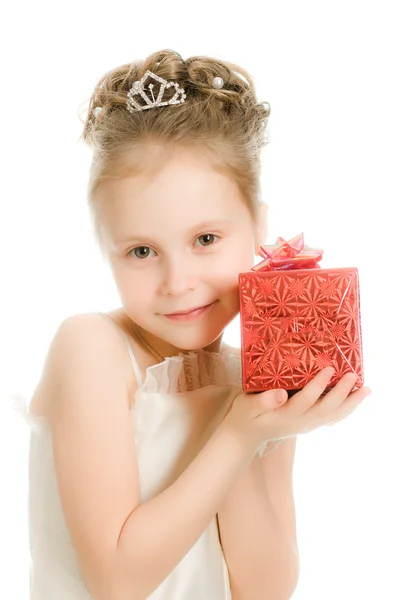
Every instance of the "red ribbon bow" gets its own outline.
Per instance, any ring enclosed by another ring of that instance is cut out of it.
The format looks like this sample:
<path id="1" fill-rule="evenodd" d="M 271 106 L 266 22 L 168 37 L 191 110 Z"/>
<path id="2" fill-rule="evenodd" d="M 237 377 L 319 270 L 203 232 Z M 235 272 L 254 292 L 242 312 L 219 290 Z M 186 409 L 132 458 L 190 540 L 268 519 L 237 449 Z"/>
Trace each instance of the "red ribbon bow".
<path id="1" fill-rule="evenodd" d="M 321 260 L 324 251 L 320 249 L 310 248 L 304 245 L 304 234 L 301 233 L 287 242 L 283 238 L 279 237 L 275 245 L 265 245 L 259 247 L 258 254 L 266 259 L 252 268 L 253 271 L 287 270 L 294 269 L 321 268 L 317 263 Z"/>

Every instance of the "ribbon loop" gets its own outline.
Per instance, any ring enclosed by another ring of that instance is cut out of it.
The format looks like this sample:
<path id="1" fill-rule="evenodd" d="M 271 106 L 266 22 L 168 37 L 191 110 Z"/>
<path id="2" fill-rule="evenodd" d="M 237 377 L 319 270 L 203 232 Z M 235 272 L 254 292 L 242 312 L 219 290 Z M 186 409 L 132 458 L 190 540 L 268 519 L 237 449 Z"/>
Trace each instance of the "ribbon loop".
<path id="1" fill-rule="evenodd" d="M 265 259 L 252 268 L 253 271 L 262 271 L 319 268 L 321 267 L 317 262 L 321 260 L 324 250 L 313 248 L 304 245 L 304 234 L 301 233 L 288 241 L 279 236 L 275 245 L 264 245 L 259 247 L 258 254 Z"/>

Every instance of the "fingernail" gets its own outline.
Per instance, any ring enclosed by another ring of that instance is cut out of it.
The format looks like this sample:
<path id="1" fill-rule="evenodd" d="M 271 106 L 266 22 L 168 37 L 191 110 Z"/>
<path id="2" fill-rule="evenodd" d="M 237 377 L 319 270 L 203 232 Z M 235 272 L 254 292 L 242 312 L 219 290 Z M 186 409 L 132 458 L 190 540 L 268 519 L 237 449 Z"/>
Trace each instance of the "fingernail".
<path id="1" fill-rule="evenodd" d="M 277 402 L 281 404 L 285 402 L 287 398 L 287 392 L 284 390 L 279 390 L 277 397 Z"/>

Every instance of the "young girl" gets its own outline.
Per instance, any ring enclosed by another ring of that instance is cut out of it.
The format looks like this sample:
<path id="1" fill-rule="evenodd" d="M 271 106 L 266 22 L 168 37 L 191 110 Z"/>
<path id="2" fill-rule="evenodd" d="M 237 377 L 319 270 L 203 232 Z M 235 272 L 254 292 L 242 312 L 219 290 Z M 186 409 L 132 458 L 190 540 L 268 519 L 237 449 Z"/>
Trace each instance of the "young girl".
<path id="1" fill-rule="evenodd" d="M 282 389 L 252 395 L 242 393 L 240 352 L 223 344 L 223 331 L 239 312 L 238 274 L 251 269 L 258 246 L 265 241 L 266 207 L 260 200 L 260 151 L 264 145 L 269 106 L 257 101 L 251 76 L 238 66 L 203 56 L 185 59 L 169 49 L 112 70 L 100 80 L 92 96 L 82 137 L 94 150 L 88 197 L 97 242 L 113 273 L 122 306 L 108 313 L 76 314 L 62 321 L 54 337 L 27 418 L 32 427 L 30 442 L 29 509 L 31 561 L 31 600 L 227 600 L 290 599 L 298 581 L 298 558 L 293 495 L 291 486 L 296 436 L 337 421 L 352 413 L 369 392 L 366 387 L 352 392 L 356 377 L 348 373 L 329 393 L 321 397 L 333 373 L 325 368 L 303 389 L 289 399 Z"/>

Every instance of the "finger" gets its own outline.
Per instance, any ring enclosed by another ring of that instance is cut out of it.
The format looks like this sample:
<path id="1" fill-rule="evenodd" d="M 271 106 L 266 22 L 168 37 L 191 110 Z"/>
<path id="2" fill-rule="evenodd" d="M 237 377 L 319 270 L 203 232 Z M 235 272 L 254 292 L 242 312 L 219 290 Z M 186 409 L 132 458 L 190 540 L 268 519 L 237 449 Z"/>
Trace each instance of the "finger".
<path id="1" fill-rule="evenodd" d="M 318 404 L 318 413 L 324 414 L 324 412 L 329 413 L 335 412 L 349 395 L 355 384 L 358 379 L 358 375 L 354 373 L 346 373 L 332 389 L 328 391 L 323 399 Z"/>
<path id="2" fill-rule="evenodd" d="M 309 383 L 304 386 L 304 388 L 293 396 L 293 407 L 297 409 L 302 413 L 311 408 L 325 390 L 335 371 L 333 367 L 326 367 L 319 372 Z"/>
<path id="3" fill-rule="evenodd" d="M 277 389 L 273 390 L 268 390 L 257 395 L 256 402 L 257 408 L 261 408 L 264 410 L 272 410 L 277 408 L 282 405 L 287 401 L 288 397 L 287 392 L 283 389 Z"/>
<path id="4" fill-rule="evenodd" d="M 337 411 L 334 419 L 327 425 L 332 425 L 341 420 L 342 420 L 355 411 L 355 410 L 361 403 L 364 399 L 372 393 L 371 389 L 366 387 L 362 387 L 354 392 L 350 393 L 343 403 L 342 403 Z"/>
<path id="5" fill-rule="evenodd" d="M 348 373 L 338 383 L 326 396 L 317 407 L 314 408 L 313 417 L 330 424 L 336 423 L 351 414 L 364 398 L 372 392 L 369 388 L 362 388 L 352 393 L 350 393 L 357 379 L 357 375 Z"/>

